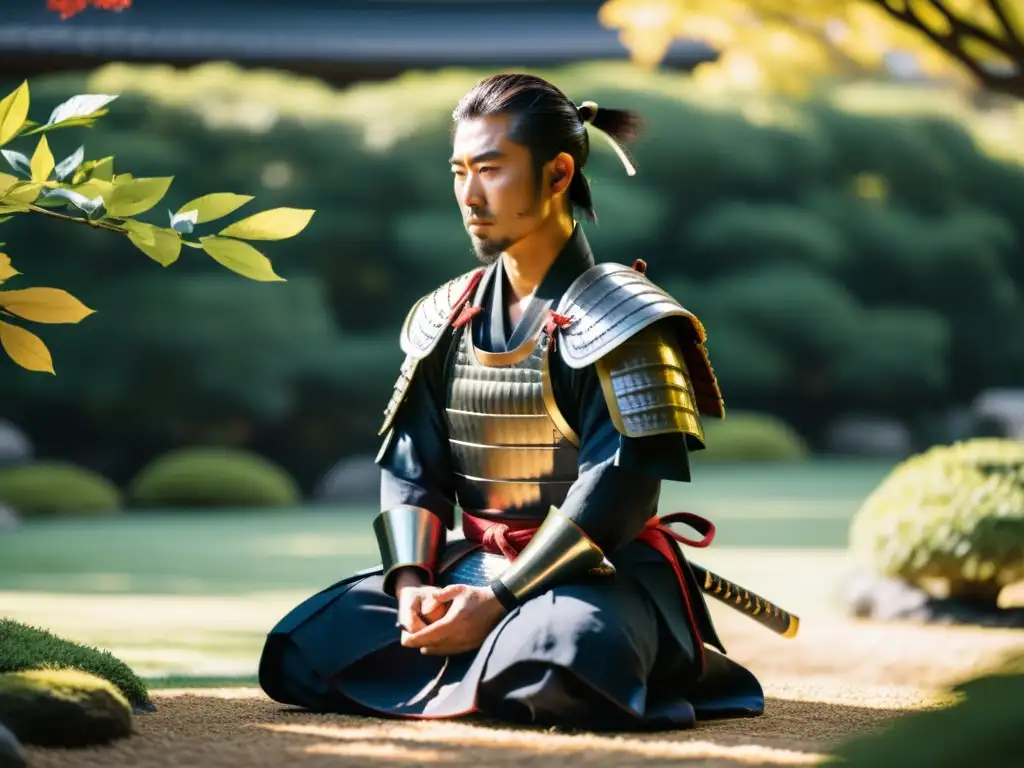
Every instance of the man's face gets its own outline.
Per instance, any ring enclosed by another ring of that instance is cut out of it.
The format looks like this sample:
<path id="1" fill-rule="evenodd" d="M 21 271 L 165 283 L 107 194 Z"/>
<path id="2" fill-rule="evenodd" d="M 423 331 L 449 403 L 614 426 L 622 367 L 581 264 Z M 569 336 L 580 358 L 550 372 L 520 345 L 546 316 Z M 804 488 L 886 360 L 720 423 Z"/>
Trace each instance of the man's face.
<path id="1" fill-rule="evenodd" d="M 509 117 L 497 116 L 462 121 L 455 132 L 451 162 L 455 196 L 478 259 L 485 264 L 492 263 L 503 252 L 536 229 L 543 220 L 552 213 L 551 196 L 542 186 L 539 194 L 531 157 L 527 148 L 508 140 Z"/>

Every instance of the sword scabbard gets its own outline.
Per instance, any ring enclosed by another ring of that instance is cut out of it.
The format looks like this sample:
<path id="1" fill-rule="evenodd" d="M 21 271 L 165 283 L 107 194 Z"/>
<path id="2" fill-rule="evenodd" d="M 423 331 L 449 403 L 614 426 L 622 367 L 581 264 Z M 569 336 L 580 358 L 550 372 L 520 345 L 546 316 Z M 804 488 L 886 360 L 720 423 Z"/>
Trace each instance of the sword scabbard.
<path id="1" fill-rule="evenodd" d="M 690 561 L 690 565 L 702 588 L 705 593 L 748 616 L 769 629 L 786 638 L 792 638 L 798 633 L 800 621 L 798 617 L 779 607 L 770 601 Z"/>

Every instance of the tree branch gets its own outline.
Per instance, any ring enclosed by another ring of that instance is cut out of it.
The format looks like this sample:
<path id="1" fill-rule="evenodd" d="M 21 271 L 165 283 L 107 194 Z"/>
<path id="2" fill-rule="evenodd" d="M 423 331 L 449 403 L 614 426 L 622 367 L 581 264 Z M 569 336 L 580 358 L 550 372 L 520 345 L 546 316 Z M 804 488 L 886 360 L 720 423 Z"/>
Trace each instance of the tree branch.
<path id="1" fill-rule="evenodd" d="M 1018 58 L 1018 62 L 1024 61 L 1024 40 L 1018 35 L 1018 31 L 1014 29 L 1002 5 L 1001 0 L 988 0 L 988 4 L 993 13 L 1006 33 L 1006 38 L 1010 47 L 1016 54 Z"/>
<path id="2" fill-rule="evenodd" d="M 94 221 L 87 219 L 61 214 L 48 209 L 30 204 L 28 207 L 28 211 L 60 219 L 84 223 L 94 228 L 100 228 L 118 232 L 124 232 L 118 227 L 108 222 L 102 221 Z"/>
<path id="3" fill-rule="evenodd" d="M 955 16 L 942 4 L 942 0 L 930 0 L 933 4 L 950 22 L 952 30 L 950 34 L 941 34 L 926 25 L 908 3 L 904 9 L 893 7 L 888 0 L 865 0 L 873 3 L 895 19 L 920 32 L 970 71 L 981 85 L 991 91 L 1024 99 L 1024 55 L 1016 54 L 1004 41 L 1000 41 L 984 30 Z M 961 42 L 964 33 L 971 34 L 987 43 L 996 39 L 995 48 L 1005 53 L 1015 65 L 1014 71 L 1004 73 L 994 72 L 986 68 L 963 49 Z"/>

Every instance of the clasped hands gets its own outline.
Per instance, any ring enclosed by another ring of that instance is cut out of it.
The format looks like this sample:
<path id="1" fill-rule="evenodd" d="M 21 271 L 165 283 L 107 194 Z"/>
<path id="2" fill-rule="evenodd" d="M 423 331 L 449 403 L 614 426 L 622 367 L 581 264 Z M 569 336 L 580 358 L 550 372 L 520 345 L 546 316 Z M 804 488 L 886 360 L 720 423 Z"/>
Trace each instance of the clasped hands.
<path id="1" fill-rule="evenodd" d="M 417 572 L 402 572 L 396 582 L 396 594 L 398 598 L 398 623 L 402 627 L 401 646 L 415 648 L 425 655 L 454 655 L 478 649 L 492 629 L 497 625 L 506 612 L 491 588 L 456 584 L 441 588 L 423 584 Z"/>

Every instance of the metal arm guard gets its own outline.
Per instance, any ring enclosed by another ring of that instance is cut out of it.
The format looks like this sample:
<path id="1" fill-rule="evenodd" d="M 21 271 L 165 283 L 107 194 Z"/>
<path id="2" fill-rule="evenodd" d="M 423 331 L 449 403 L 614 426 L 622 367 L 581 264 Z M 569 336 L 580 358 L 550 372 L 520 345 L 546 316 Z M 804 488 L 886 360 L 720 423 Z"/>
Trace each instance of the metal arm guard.
<path id="1" fill-rule="evenodd" d="M 681 430 L 702 438 L 697 414 L 723 418 L 725 413 L 721 392 L 704 345 L 707 335 L 699 319 L 639 271 L 621 264 L 601 263 L 589 269 L 573 282 L 560 302 L 556 312 L 572 319 L 571 325 L 561 331 L 557 347 L 566 366 L 579 369 L 596 363 L 615 426 L 624 434 L 633 437 Z"/>
<path id="2" fill-rule="evenodd" d="M 424 573 L 426 583 L 434 583 L 438 558 L 444 542 L 444 527 L 439 517 L 426 509 L 412 506 L 400 506 L 384 511 L 374 520 L 373 527 L 380 551 L 384 577 L 383 591 L 394 596 L 394 579 L 398 569 L 405 567 L 415 567 Z"/>
<path id="3" fill-rule="evenodd" d="M 555 584 L 566 582 L 587 574 L 610 575 L 614 573 L 614 567 L 605 557 L 601 549 L 576 525 L 552 506 L 547 516 L 528 544 L 499 578 L 495 579 L 490 585 L 502 605 L 509 610 Z"/>

